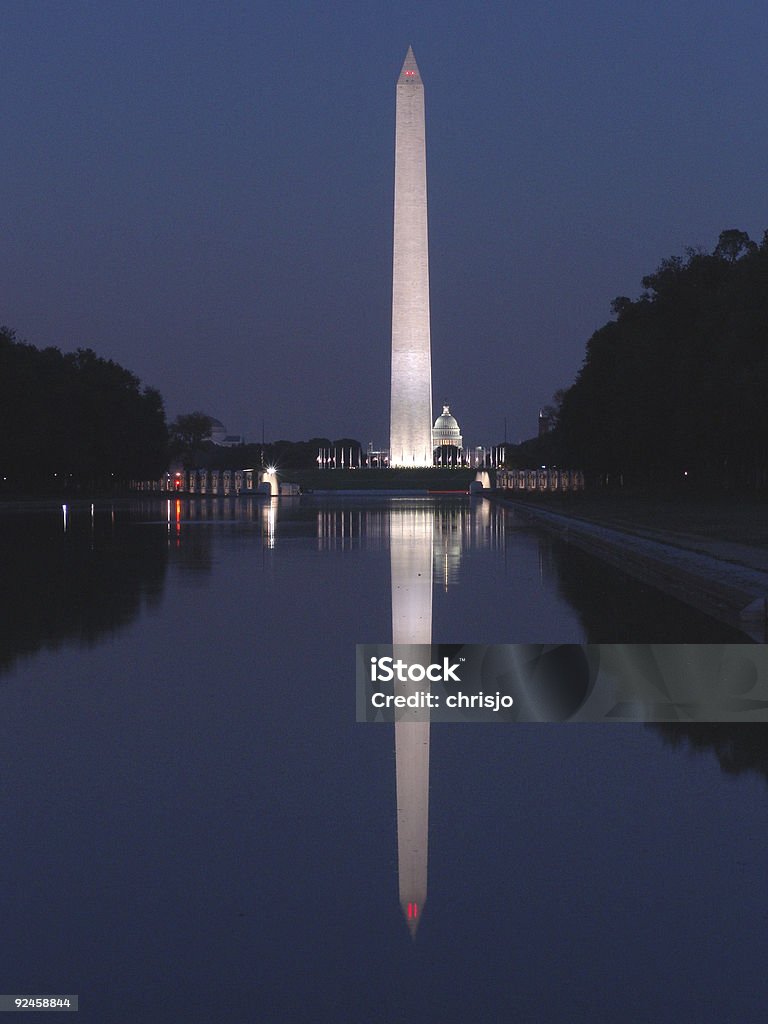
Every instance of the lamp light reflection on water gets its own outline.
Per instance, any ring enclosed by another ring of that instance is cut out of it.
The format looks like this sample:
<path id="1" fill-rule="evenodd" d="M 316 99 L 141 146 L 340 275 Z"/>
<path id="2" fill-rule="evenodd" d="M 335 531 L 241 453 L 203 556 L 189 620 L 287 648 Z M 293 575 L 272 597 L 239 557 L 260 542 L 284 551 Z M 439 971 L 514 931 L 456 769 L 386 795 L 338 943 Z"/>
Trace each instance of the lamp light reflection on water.
<path id="1" fill-rule="evenodd" d="M 275 549 L 275 541 L 277 510 L 277 498 L 274 497 L 267 500 L 262 507 L 262 526 L 267 549 Z"/>

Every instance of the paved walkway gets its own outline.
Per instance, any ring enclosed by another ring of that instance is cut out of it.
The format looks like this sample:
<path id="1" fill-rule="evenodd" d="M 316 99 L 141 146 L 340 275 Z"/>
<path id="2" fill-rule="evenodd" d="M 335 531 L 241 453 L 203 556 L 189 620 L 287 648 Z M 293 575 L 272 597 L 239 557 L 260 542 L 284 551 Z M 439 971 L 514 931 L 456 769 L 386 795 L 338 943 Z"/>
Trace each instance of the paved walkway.
<path id="1" fill-rule="evenodd" d="M 530 502 L 503 501 L 504 505 L 516 516 L 532 521 L 633 576 L 659 588 L 732 625 L 736 625 L 761 642 L 765 640 L 766 602 L 768 595 L 768 549 L 689 533 L 660 530 L 638 523 L 607 524 L 548 510 Z"/>

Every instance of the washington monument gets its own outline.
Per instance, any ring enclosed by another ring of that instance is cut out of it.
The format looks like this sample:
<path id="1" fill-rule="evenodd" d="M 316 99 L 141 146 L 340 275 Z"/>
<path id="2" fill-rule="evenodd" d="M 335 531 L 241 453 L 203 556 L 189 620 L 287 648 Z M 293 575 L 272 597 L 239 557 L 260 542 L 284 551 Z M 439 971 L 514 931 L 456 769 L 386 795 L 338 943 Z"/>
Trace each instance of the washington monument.
<path id="1" fill-rule="evenodd" d="M 398 467 L 432 466 L 432 413 L 427 214 L 424 91 L 414 53 L 409 47 L 396 87 L 396 117 L 392 329 L 390 465 Z"/>

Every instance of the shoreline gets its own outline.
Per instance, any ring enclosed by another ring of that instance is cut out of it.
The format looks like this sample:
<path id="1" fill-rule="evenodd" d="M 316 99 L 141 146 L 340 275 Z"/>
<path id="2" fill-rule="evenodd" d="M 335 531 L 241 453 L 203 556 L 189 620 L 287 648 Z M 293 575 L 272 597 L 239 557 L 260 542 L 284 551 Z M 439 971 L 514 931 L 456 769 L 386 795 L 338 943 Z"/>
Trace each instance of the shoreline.
<path id="1" fill-rule="evenodd" d="M 592 520 L 583 515 L 576 516 L 537 507 L 529 503 L 500 498 L 496 494 L 492 499 L 510 514 L 544 529 L 563 540 L 616 567 L 635 579 L 652 586 L 743 632 L 757 642 L 764 643 L 768 638 L 768 552 L 765 548 L 694 534 L 676 534 L 635 523 L 629 528 Z"/>

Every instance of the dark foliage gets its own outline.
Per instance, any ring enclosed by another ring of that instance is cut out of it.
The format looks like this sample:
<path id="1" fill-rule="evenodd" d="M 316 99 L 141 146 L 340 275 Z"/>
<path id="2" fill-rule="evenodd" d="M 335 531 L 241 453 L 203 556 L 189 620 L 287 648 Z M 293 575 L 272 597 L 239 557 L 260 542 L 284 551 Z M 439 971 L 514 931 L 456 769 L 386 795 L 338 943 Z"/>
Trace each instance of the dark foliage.
<path id="1" fill-rule="evenodd" d="M 617 480 L 646 487 L 677 485 L 708 488 L 764 488 L 768 482 L 768 417 L 765 413 L 765 397 L 768 392 L 768 239 L 758 246 L 743 232 L 733 229 L 722 232 L 713 254 L 689 250 L 684 257 L 665 259 L 655 273 L 643 278 L 643 294 L 635 301 L 621 296 L 611 305 L 616 318 L 596 331 L 588 343 L 585 360 L 574 384 L 562 394 L 555 433 L 555 458 L 563 464 L 583 466 L 594 479 Z"/>
<path id="2" fill-rule="evenodd" d="M 318 455 L 321 450 L 330 465 L 333 458 L 341 467 L 343 457 L 345 466 L 349 464 L 351 451 L 353 465 L 358 465 L 361 457 L 361 446 L 358 440 L 346 438 L 331 440 L 327 438 L 315 437 L 307 441 L 296 441 L 280 440 L 263 444 L 259 443 L 238 445 L 233 447 L 220 447 L 210 442 L 205 443 L 195 454 L 192 466 L 196 468 L 224 469 L 261 468 L 274 464 L 280 471 L 318 468 Z"/>
<path id="3" fill-rule="evenodd" d="M 0 469 L 4 491 L 44 491 L 110 487 L 133 478 L 159 476 L 166 464 L 167 437 L 163 402 L 158 390 L 142 386 L 133 373 L 85 348 L 66 355 L 52 347 L 41 350 L 17 341 L 12 331 L 0 327 Z"/>
<path id="4" fill-rule="evenodd" d="M 169 453 L 171 457 L 180 459 L 186 468 L 192 468 L 197 466 L 199 462 L 203 443 L 211 439 L 214 423 L 213 417 L 199 411 L 179 415 L 169 426 Z"/>
<path id="5" fill-rule="evenodd" d="M 760 723 L 731 724 L 721 723 L 673 724 L 669 723 L 650 726 L 661 734 L 667 744 L 677 747 L 687 747 L 695 753 L 714 752 L 724 773 L 735 775 L 750 772 L 762 775 L 768 779 L 768 724 Z"/>

